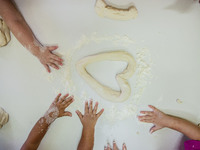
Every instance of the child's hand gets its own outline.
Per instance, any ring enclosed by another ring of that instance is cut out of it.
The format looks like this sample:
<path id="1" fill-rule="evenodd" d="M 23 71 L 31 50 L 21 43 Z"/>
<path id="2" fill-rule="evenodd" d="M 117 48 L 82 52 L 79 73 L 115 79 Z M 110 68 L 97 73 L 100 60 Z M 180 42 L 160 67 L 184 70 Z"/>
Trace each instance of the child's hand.
<path id="1" fill-rule="evenodd" d="M 78 116 L 79 117 L 82 124 L 84 128 L 93 129 L 95 126 L 98 119 L 101 115 L 103 113 L 104 109 L 101 109 L 101 111 L 97 113 L 98 106 L 98 102 L 95 103 L 94 110 L 93 107 L 93 102 L 91 99 L 89 106 L 88 105 L 88 101 L 85 102 L 85 112 L 83 116 L 82 114 L 78 109 L 76 112 Z"/>
<path id="2" fill-rule="evenodd" d="M 155 107 L 151 105 L 148 106 L 154 111 L 140 111 L 141 114 L 145 114 L 144 115 L 138 116 L 139 121 L 148 123 L 152 123 L 155 125 L 150 129 L 150 133 L 152 133 L 160 129 L 164 128 L 167 121 L 167 115 L 165 114 Z"/>
<path id="3" fill-rule="evenodd" d="M 44 46 L 46 47 L 42 47 L 41 46 L 40 51 L 37 55 L 37 56 L 40 61 L 44 66 L 49 73 L 51 72 L 50 69 L 50 67 L 54 68 L 58 70 L 60 68 L 57 66 L 61 65 L 62 67 L 63 63 L 62 65 L 63 60 L 58 56 L 52 53 L 52 51 L 56 50 L 59 47 L 57 46 Z"/>
<path id="4" fill-rule="evenodd" d="M 115 141 L 113 141 L 113 149 L 111 147 L 109 143 L 108 142 L 107 146 L 104 146 L 104 150 L 115 150 L 119 150 Z M 127 150 L 126 144 L 124 143 L 123 142 L 122 149 L 123 150 Z"/>
<path id="5" fill-rule="evenodd" d="M 68 94 L 67 94 L 60 98 L 61 94 L 58 94 L 58 95 L 50 106 L 48 110 L 45 114 L 44 117 L 46 120 L 47 124 L 51 124 L 54 120 L 60 117 L 66 116 L 70 116 L 70 117 L 72 116 L 71 112 L 67 111 L 64 110 L 74 101 L 74 100 L 73 96 L 67 97 L 70 95 Z"/>

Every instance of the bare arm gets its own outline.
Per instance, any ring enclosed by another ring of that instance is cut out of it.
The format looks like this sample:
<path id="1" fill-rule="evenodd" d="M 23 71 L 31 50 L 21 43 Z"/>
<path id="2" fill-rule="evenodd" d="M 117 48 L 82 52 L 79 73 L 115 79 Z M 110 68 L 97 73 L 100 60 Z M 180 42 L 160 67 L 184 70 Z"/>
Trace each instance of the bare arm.
<path id="1" fill-rule="evenodd" d="M 7 25 L 18 40 L 22 45 L 30 51 L 33 55 L 37 57 L 44 66 L 49 73 L 50 71 L 49 65 L 50 66 L 56 69 L 59 69 L 58 65 L 62 65 L 62 61 L 64 61 L 56 55 L 51 52 L 59 47 L 55 46 L 53 46 L 47 47 L 42 45 L 35 37 L 32 31 L 29 26 L 26 22 L 24 18 L 21 14 L 20 12 L 15 6 L 11 0 L 0 0 L 0 15 L 6 23 Z"/>
<path id="2" fill-rule="evenodd" d="M 82 134 L 77 150 L 92 150 L 94 145 L 94 140 L 95 126 L 98 119 L 101 115 L 103 113 L 104 109 L 100 109 L 102 110 L 98 113 L 97 114 L 98 104 L 96 101 L 94 108 L 93 110 L 93 101 L 90 101 L 90 103 L 88 107 L 88 103 L 86 100 L 85 107 L 85 111 L 84 115 L 79 111 L 77 110 L 76 112 L 79 117 L 81 122 L 83 126 Z"/>
<path id="3" fill-rule="evenodd" d="M 39 146 L 49 127 L 54 121 L 56 119 L 60 117 L 66 116 L 70 116 L 71 118 L 72 114 L 69 112 L 64 110 L 74 101 L 73 96 L 69 97 L 68 98 L 68 94 L 60 98 L 61 94 L 59 94 L 55 99 L 53 103 L 51 105 L 47 112 L 46 112 L 44 116 L 39 119 L 31 131 L 27 139 L 23 145 L 21 149 L 22 150 L 36 150 Z"/>
<path id="4" fill-rule="evenodd" d="M 41 117 L 37 122 L 31 131 L 26 141 L 23 145 L 21 149 L 22 150 L 36 150 L 39 146 L 40 143 L 47 131 L 49 126 L 51 125 L 49 124 L 47 124 L 46 121 L 45 117 Z"/>
<path id="5" fill-rule="evenodd" d="M 90 128 L 89 130 L 89 128 L 85 128 L 83 127 L 82 131 L 82 135 L 79 143 L 78 148 L 77 150 L 91 150 L 93 149 L 94 141 L 94 136 L 95 130 L 94 128 Z"/>
<path id="6" fill-rule="evenodd" d="M 196 125 L 187 120 L 174 116 L 166 114 L 162 112 L 158 109 L 153 106 L 149 105 L 149 107 L 154 111 L 141 111 L 140 113 L 145 115 L 139 116 L 138 115 L 138 119 L 143 122 L 152 123 L 155 125 L 150 129 L 151 134 L 152 133 L 156 131 L 165 127 L 178 131 L 189 137 L 191 139 L 196 140 L 200 140 L 200 127 L 199 127 Z"/>

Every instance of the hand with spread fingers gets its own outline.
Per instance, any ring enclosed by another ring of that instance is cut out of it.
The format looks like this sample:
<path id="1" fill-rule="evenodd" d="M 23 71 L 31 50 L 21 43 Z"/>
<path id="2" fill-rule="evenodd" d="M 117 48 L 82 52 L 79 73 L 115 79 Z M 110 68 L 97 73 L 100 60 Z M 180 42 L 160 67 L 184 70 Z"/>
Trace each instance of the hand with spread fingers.
<path id="1" fill-rule="evenodd" d="M 197 125 L 185 119 L 178 117 L 172 115 L 166 114 L 162 112 L 158 109 L 155 107 L 151 105 L 148 106 L 154 111 L 143 111 L 139 112 L 143 115 L 138 116 L 138 118 L 141 122 L 152 123 L 155 125 L 150 129 L 150 133 L 152 133 L 156 131 L 165 127 L 175 130 L 182 133 L 188 137 L 193 140 L 197 140 L 200 141 L 200 127 Z"/>
<path id="2" fill-rule="evenodd" d="M 150 133 L 152 133 L 156 131 L 165 127 L 166 122 L 168 118 L 166 114 L 162 112 L 158 109 L 155 107 L 151 105 L 149 105 L 149 109 L 150 108 L 154 111 L 141 111 L 139 112 L 143 115 L 139 116 L 138 117 L 138 118 L 141 122 L 152 123 L 155 125 L 150 129 Z"/>
<path id="3" fill-rule="evenodd" d="M 50 106 L 46 113 L 45 113 L 44 117 L 47 118 L 51 118 L 53 122 L 56 118 L 57 118 L 65 116 L 69 116 L 72 117 L 72 116 L 71 112 L 67 111 L 64 110 L 74 101 L 74 97 L 73 96 L 69 96 L 69 94 L 67 94 L 60 98 L 61 94 L 58 94 L 54 101 L 53 102 Z"/>
<path id="4" fill-rule="evenodd" d="M 119 149 L 115 141 L 113 141 L 113 149 L 111 147 L 109 143 L 107 143 L 107 146 L 104 146 L 104 150 L 115 150 L 119 150 Z M 124 143 L 123 142 L 122 149 L 123 150 L 127 150 L 126 144 Z"/>
<path id="5" fill-rule="evenodd" d="M 56 119 L 60 117 L 67 116 L 72 116 L 71 112 L 65 110 L 74 100 L 73 96 L 69 96 L 69 94 L 67 94 L 61 97 L 61 93 L 60 95 L 59 93 L 47 111 L 44 116 L 39 119 L 32 129 L 27 139 L 23 145 L 21 149 L 22 150 L 36 150 L 39 146 L 48 129 L 50 126 L 54 121 Z"/>
<path id="6" fill-rule="evenodd" d="M 93 149 L 94 141 L 95 126 L 98 119 L 102 114 L 104 110 L 105 109 L 101 109 L 97 114 L 98 106 L 98 102 L 96 102 L 94 108 L 93 107 L 93 101 L 91 100 L 88 106 L 88 101 L 85 102 L 85 109 L 84 116 L 78 109 L 76 112 L 83 126 L 82 135 L 81 139 L 78 146 L 77 150 L 91 150 Z"/>
<path id="7" fill-rule="evenodd" d="M 57 46 L 45 46 L 41 48 L 40 49 L 36 55 L 40 61 L 49 73 L 51 72 L 50 67 L 54 68 L 58 70 L 60 68 L 58 67 L 63 65 L 62 61 L 63 63 L 63 61 L 60 57 L 55 54 L 53 54 L 53 51 L 57 49 L 59 47 Z"/>
<path id="8" fill-rule="evenodd" d="M 98 119 L 101 115 L 103 113 L 104 109 L 101 109 L 101 111 L 97 113 L 98 106 L 98 102 L 95 103 L 94 110 L 93 107 L 93 102 L 91 99 L 89 106 L 88 105 L 88 101 L 85 102 L 85 111 L 84 116 L 78 109 L 76 112 L 78 116 L 79 117 L 82 124 L 84 128 L 94 128 Z"/>

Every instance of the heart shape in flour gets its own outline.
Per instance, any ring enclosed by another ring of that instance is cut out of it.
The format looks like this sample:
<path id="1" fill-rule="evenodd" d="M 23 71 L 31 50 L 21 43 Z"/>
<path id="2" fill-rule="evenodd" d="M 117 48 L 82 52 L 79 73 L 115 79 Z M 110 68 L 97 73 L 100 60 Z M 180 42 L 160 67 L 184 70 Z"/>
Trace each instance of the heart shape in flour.
<path id="1" fill-rule="evenodd" d="M 88 56 L 83 58 L 76 63 L 76 67 L 77 71 L 82 78 L 97 92 L 100 96 L 109 101 L 116 102 L 122 102 L 128 99 L 131 93 L 131 88 L 127 80 L 128 79 L 134 74 L 136 67 L 136 63 L 132 55 L 127 52 L 123 51 L 112 51 L 110 52 L 100 53 Z M 116 80 L 120 88 L 120 91 L 118 91 L 114 90 L 107 86 L 103 85 L 95 79 L 87 72 L 86 67 L 89 64 L 100 61 L 104 61 L 102 60 L 119 61 L 125 61 L 127 62 L 127 66 L 126 69 L 123 70 L 123 72 L 117 74 L 116 76 Z"/>

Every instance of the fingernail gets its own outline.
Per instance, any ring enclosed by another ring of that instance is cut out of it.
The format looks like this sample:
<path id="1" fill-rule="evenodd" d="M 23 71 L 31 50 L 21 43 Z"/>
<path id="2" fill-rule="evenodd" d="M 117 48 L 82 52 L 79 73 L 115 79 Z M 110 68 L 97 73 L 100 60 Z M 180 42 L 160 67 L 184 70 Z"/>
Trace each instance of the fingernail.
<path id="1" fill-rule="evenodd" d="M 114 139 L 113 142 L 114 143 L 116 143 Z"/>
<path id="2" fill-rule="evenodd" d="M 110 144 L 108 143 L 107 142 L 107 147 L 110 148 Z"/>
<path id="3" fill-rule="evenodd" d="M 153 132 L 153 130 L 150 130 L 150 134 L 154 133 Z"/>

